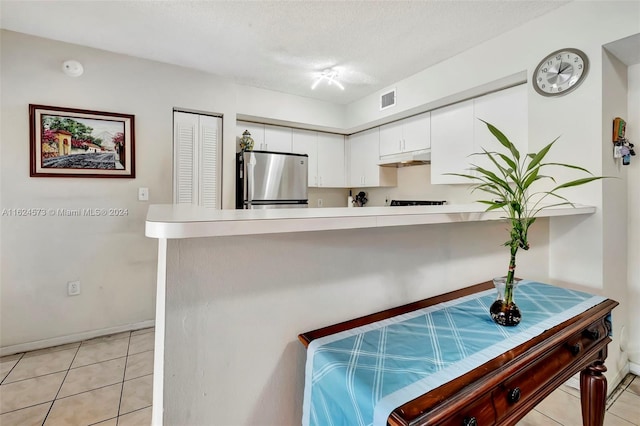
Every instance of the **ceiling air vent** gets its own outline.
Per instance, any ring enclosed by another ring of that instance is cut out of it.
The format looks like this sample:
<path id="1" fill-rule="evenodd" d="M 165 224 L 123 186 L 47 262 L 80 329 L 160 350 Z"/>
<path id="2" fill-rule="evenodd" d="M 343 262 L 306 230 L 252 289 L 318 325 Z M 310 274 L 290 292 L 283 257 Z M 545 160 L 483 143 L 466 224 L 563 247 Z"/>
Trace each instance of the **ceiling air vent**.
<path id="1" fill-rule="evenodd" d="M 381 95 L 380 100 L 380 110 L 383 110 L 392 107 L 396 105 L 396 89 L 394 89 L 390 91 Z"/>

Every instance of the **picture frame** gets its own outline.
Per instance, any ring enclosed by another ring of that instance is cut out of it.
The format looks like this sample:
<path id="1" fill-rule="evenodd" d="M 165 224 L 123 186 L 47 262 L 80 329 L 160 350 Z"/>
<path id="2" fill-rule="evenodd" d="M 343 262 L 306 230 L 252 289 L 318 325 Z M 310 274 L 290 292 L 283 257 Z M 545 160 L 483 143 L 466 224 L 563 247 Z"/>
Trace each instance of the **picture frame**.
<path id="1" fill-rule="evenodd" d="M 81 109 L 29 104 L 30 130 L 30 177 L 123 178 L 135 178 L 135 115 Z"/>

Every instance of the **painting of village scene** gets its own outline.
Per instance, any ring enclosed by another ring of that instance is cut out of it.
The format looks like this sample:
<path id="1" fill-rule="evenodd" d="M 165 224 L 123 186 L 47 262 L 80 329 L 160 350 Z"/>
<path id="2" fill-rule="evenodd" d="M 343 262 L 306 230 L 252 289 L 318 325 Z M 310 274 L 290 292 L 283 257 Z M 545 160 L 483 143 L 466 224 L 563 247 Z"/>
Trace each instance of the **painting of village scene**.
<path id="1" fill-rule="evenodd" d="M 32 176 L 54 176 L 111 177 L 133 177 L 133 116 L 102 112 L 31 105 L 32 127 Z"/>

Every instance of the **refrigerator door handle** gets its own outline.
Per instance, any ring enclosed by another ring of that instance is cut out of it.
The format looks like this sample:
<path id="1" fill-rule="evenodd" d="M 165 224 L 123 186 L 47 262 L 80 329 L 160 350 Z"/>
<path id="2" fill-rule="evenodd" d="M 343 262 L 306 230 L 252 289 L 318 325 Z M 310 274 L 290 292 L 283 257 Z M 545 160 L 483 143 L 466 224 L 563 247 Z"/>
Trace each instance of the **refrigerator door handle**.
<path id="1" fill-rule="evenodd" d="M 254 200 L 255 176 L 254 169 L 256 162 L 255 155 L 251 154 L 249 156 L 249 161 L 246 161 L 246 168 L 247 166 L 246 174 L 247 186 L 246 184 L 247 191 L 246 200 L 247 206 L 250 210 L 252 203 L 253 198 Z"/>

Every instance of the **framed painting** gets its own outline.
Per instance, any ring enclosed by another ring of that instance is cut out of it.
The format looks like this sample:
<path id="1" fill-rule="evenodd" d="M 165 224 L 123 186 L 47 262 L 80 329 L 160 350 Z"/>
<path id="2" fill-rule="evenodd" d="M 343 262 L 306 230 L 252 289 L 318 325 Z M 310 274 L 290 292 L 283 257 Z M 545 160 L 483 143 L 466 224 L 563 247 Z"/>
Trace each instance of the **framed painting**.
<path id="1" fill-rule="evenodd" d="M 31 157 L 30 177 L 75 177 L 94 178 L 98 177 L 119 178 L 135 178 L 135 170 L 134 115 L 39 105 L 29 105 L 30 123 L 30 153 Z"/>

